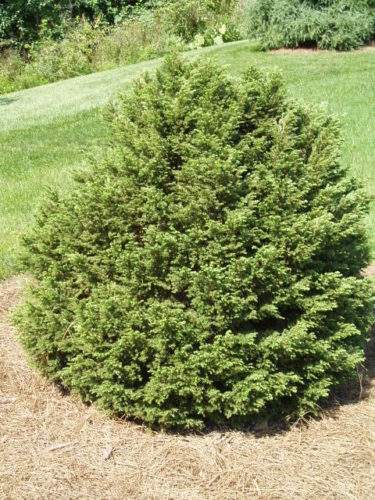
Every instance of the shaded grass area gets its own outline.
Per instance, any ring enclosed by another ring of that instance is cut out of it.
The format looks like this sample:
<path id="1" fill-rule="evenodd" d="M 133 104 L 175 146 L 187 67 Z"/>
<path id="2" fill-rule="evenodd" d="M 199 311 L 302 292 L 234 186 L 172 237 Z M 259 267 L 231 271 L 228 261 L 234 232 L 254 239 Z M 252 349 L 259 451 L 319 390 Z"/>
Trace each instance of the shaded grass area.
<path id="1" fill-rule="evenodd" d="M 17 255 L 19 247 L 19 236 L 29 225 L 36 207 L 47 187 L 55 187 L 61 190 L 68 190 L 71 184 L 72 173 L 87 163 L 88 151 L 100 147 L 107 132 L 101 120 L 100 107 L 113 98 L 120 90 L 129 89 L 132 80 L 146 70 L 154 70 L 161 60 L 147 62 L 64 81 L 6 95 L 0 98 L 0 278 L 4 278 L 17 271 Z M 297 55 L 254 52 L 254 46 L 248 42 L 240 42 L 198 51 L 210 55 L 226 66 L 231 75 L 239 75 L 252 65 L 281 71 L 291 96 L 313 104 L 326 103 L 328 110 L 338 114 L 342 123 L 343 147 L 343 161 L 350 166 L 352 174 L 363 182 L 368 193 L 375 197 L 375 128 L 375 52 L 356 52 L 344 54 L 330 53 L 315 53 L 311 55 Z M 371 213 L 366 222 L 375 255 L 375 203 L 372 203 Z M 196 51 L 188 56 L 196 56 Z"/>

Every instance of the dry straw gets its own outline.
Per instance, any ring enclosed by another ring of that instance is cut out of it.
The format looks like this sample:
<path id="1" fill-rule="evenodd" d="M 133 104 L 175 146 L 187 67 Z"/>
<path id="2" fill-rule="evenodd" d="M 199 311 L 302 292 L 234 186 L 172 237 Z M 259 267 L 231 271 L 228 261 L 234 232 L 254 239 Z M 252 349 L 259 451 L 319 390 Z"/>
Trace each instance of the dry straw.
<path id="1" fill-rule="evenodd" d="M 58 389 L 29 367 L 23 351 L 15 339 L 15 332 L 9 325 L 8 311 L 19 299 L 19 290 L 23 282 L 16 278 L 0 285 L 0 499 L 7 499 L 211 499 L 365 499 L 374 498 L 375 486 L 375 385 L 369 380 L 363 398 L 358 402 L 358 389 L 348 391 L 341 403 L 332 410 L 324 412 L 320 420 L 313 420 L 283 432 L 274 429 L 261 433 L 221 432 L 217 431 L 201 435 L 175 435 L 152 432 L 134 424 L 109 418 L 93 407 L 87 407 L 76 398 L 62 395 Z M 368 362 L 370 376 L 375 363 L 369 351 Z"/>

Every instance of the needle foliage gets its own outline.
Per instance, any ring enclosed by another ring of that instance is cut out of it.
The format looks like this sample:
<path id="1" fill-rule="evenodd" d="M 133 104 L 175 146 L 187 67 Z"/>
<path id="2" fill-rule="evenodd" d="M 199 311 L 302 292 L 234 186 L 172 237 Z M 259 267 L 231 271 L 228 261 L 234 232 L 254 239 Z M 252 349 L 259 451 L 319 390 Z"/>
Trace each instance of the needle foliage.
<path id="1" fill-rule="evenodd" d="M 296 47 L 313 46 L 322 49 L 328 49 L 347 50 L 356 49 L 374 39 L 375 35 L 375 3 L 371 0 L 254 0 L 249 3 L 248 15 L 250 36 L 257 38 L 265 49 L 284 47 Z"/>
<path id="2" fill-rule="evenodd" d="M 114 414 L 125 415 L 148 424 L 168 428 L 201 429 L 208 424 L 246 425 L 256 420 L 316 412 L 319 403 L 339 383 L 355 375 L 370 328 L 373 303 L 373 287 L 359 273 L 368 262 L 368 247 L 362 221 L 369 202 L 361 189 L 340 164 L 338 123 L 324 111 L 289 101 L 279 76 L 250 69 L 240 80 L 234 80 L 212 62 L 200 59 L 192 63 L 170 56 L 154 77 L 144 76 L 107 111 L 111 139 L 105 151 L 93 160 L 91 168 L 81 176 L 71 194 L 60 199 L 55 193 L 46 200 L 25 243 L 25 265 L 34 278 L 29 295 L 15 319 L 27 350 L 42 371 L 74 392 Z"/>

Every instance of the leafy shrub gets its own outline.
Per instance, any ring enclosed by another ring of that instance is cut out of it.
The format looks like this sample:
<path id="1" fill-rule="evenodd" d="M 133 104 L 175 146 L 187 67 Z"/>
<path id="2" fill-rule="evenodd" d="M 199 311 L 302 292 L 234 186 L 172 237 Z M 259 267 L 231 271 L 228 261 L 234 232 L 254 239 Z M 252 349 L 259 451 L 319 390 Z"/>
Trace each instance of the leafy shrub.
<path id="1" fill-rule="evenodd" d="M 99 45 L 105 37 L 105 32 L 100 26 L 92 25 L 86 21 L 82 21 L 69 30 L 61 41 L 55 41 L 48 37 L 43 39 L 36 45 L 29 48 L 26 58 L 13 49 L 0 60 L 0 94 L 47 83 L 92 72 L 95 65 L 94 59 Z"/>
<path id="2" fill-rule="evenodd" d="M 53 194 L 42 208 L 32 232 L 26 239 L 25 265 L 36 279 L 29 296 L 16 319 L 26 348 L 42 371 L 83 397 L 84 401 L 95 402 L 109 412 L 139 419 L 151 425 L 197 429 L 208 423 L 241 425 L 259 418 L 315 412 L 318 403 L 341 381 L 355 374 L 371 324 L 372 288 L 359 272 L 369 261 L 362 219 L 368 205 L 363 193 L 339 163 L 338 123 L 321 110 L 312 110 L 288 101 L 278 75 L 266 76 L 251 68 L 240 81 L 229 79 L 223 70 L 201 59 L 188 64 L 170 56 L 153 79 L 147 76 L 137 82 L 131 95 L 125 94 L 106 113 L 112 132 L 109 147 L 79 179 L 75 190 L 65 199 Z"/>
<path id="3" fill-rule="evenodd" d="M 0 42 L 5 42 L 10 45 L 22 45 L 38 38 L 41 20 L 45 19 L 51 32 L 55 32 L 57 26 L 62 21 L 60 9 L 56 7 L 56 2 L 52 0 L 5 0 L 0 3 Z"/>
<path id="4" fill-rule="evenodd" d="M 375 34 L 375 9 L 366 2 L 347 0 L 310 2 L 298 0 L 256 0 L 251 3 L 248 11 L 249 25 L 249 34 L 262 42 L 264 48 L 293 47 L 308 45 L 314 45 L 323 49 L 349 50 L 359 47 L 373 38 Z"/>
<path id="5" fill-rule="evenodd" d="M 31 51 L 30 55 L 31 69 L 38 74 L 41 83 L 45 83 L 53 81 L 90 73 L 92 72 L 92 64 L 97 50 L 105 37 L 105 32 L 100 26 L 92 25 L 86 21 L 82 21 L 75 28 L 70 30 L 62 40 L 58 42 L 54 42 L 50 39 L 45 39 L 38 45 L 37 50 Z"/>
<path id="6" fill-rule="evenodd" d="M 54 39 L 61 39 L 65 34 L 65 30 L 71 20 L 78 18 L 93 21 L 99 18 L 108 25 L 114 25 L 142 11 L 150 9 L 169 9 L 171 4 L 170 14 L 177 23 L 174 27 L 179 32 L 183 31 L 192 39 L 202 22 L 201 17 L 208 13 L 224 13 L 229 14 L 239 0 L 101 0 L 4 0 L 0 5 L 0 47 L 2 42 L 15 46 L 23 46 L 39 40 L 45 34 Z M 195 30 L 194 34 L 190 30 Z"/>
<path id="7" fill-rule="evenodd" d="M 0 3 L 0 42 L 5 40 L 13 45 L 24 45 L 39 39 L 41 34 L 40 28 L 43 27 L 43 31 L 53 38 L 60 38 L 64 33 L 65 26 L 72 18 L 83 17 L 93 20 L 100 17 L 108 23 L 113 23 L 120 12 L 135 5 L 148 4 L 149 0 L 26 0 L 5 0 Z"/>
<path id="8" fill-rule="evenodd" d="M 135 18 L 123 21 L 120 25 L 112 30 L 104 36 L 97 47 L 93 61 L 93 66 L 96 71 L 134 63 L 150 59 L 161 56 L 173 50 L 178 49 L 182 50 L 186 48 L 184 41 L 166 31 L 163 21 L 163 16 L 161 12 L 157 10 L 155 11 L 145 11 L 140 15 Z"/>

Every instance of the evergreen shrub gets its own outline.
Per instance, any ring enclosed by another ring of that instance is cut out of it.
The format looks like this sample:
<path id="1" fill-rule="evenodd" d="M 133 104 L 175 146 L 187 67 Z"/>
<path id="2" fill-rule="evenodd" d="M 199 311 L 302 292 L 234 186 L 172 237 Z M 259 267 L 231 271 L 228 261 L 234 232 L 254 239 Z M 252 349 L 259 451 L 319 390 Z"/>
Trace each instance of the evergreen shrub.
<path id="1" fill-rule="evenodd" d="M 272 49 L 282 47 L 289 47 L 294 48 L 304 46 L 313 46 L 323 49 L 349 50 L 358 48 L 373 39 L 375 35 L 375 10 L 373 2 L 365 0 L 251 0 L 248 10 L 249 35 L 256 38 L 261 42 L 264 49 Z"/>
<path id="2" fill-rule="evenodd" d="M 247 425 L 254 421 L 316 412 L 319 404 L 337 384 L 355 375 L 372 321 L 373 288 L 359 272 L 368 262 L 368 249 L 362 219 L 367 210 L 367 198 L 340 163 L 337 121 L 320 109 L 312 109 L 288 100 L 279 76 L 263 74 L 253 67 L 239 80 L 230 79 L 223 69 L 204 59 L 188 62 L 170 56 L 154 78 L 147 75 L 137 81 L 131 94 L 125 94 L 106 111 L 112 136 L 107 148 L 77 180 L 77 187 L 63 199 L 53 193 L 45 202 L 26 241 L 25 265 L 34 278 L 29 296 L 15 317 L 26 349 L 43 372 L 89 402 L 95 402 L 109 412 L 166 428 L 202 429 L 206 424 Z"/>

